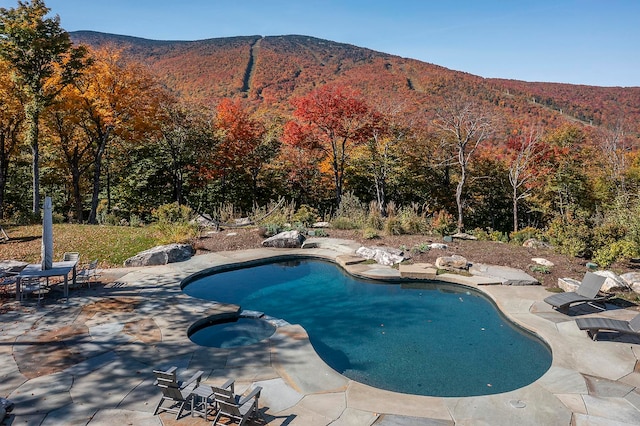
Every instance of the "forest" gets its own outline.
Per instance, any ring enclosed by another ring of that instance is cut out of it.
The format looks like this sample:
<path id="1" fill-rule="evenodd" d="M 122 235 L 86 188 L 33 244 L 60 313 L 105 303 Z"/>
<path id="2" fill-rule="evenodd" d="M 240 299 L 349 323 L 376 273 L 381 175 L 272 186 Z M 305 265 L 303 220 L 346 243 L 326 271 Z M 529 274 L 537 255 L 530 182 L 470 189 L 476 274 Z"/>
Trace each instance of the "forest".
<path id="1" fill-rule="evenodd" d="M 548 241 L 564 253 L 595 259 L 603 265 L 640 255 L 640 159 L 637 148 L 640 137 L 640 88 L 607 88 L 486 79 L 413 60 L 304 36 L 264 37 L 255 36 L 187 42 L 162 42 L 93 33 L 67 33 L 41 0 L 0 9 L 0 211 L 2 222 L 21 224 L 38 222 L 43 196 L 52 196 L 58 222 L 138 226 L 155 220 L 167 205 L 183 206 L 223 222 L 235 217 L 259 215 L 280 200 L 292 206 L 301 222 L 328 220 L 335 226 L 357 228 L 373 238 L 379 233 L 469 233 L 478 237 L 506 241 L 534 237 Z"/>

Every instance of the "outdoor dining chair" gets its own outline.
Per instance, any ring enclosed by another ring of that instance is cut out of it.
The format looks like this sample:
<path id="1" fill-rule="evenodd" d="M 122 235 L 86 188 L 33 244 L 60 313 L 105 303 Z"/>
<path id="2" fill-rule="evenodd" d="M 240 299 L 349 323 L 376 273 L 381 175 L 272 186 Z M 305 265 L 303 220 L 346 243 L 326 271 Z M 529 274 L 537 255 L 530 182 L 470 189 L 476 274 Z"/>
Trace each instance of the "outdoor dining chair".
<path id="1" fill-rule="evenodd" d="M 199 384 L 204 371 L 197 371 L 191 378 L 184 382 L 178 382 L 176 373 L 177 367 L 172 367 L 167 371 L 155 370 L 153 372 L 156 378 L 154 385 L 158 386 L 162 392 L 162 396 L 154 411 L 154 415 L 161 411 L 176 413 L 176 420 L 179 419 L 186 407 L 190 407 L 188 411 L 192 411 L 192 393 Z M 162 406 L 166 401 L 169 405 Z"/>

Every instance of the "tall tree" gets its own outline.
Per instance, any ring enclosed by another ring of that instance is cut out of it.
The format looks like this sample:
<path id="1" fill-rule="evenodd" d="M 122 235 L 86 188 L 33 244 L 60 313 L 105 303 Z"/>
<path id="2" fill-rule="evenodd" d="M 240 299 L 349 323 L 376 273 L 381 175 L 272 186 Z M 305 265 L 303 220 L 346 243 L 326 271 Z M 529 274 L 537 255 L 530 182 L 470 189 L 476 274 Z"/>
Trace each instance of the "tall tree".
<path id="1" fill-rule="evenodd" d="M 536 170 L 539 170 L 535 164 L 541 153 L 541 140 L 542 132 L 540 128 L 535 126 L 530 126 L 524 128 L 506 142 L 509 150 L 509 180 L 512 190 L 513 218 L 513 232 L 518 231 L 518 202 L 530 195 L 532 189 L 531 184 L 536 175 Z"/>
<path id="2" fill-rule="evenodd" d="M 39 212 L 40 199 L 39 170 L 39 119 L 42 112 L 51 102 L 65 85 L 69 84 L 84 67 L 85 48 L 72 46 L 68 33 L 61 28 L 59 16 L 47 18 L 49 11 L 43 0 L 33 0 L 29 2 L 18 1 L 18 8 L 0 8 L 0 57 L 12 64 L 12 73 L 27 98 L 24 107 L 27 125 L 26 140 L 32 151 L 33 203 L 33 213 Z M 51 84 L 51 78 L 56 78 L 55 84 Z"/>
<path id="3" fill-rule="evenodd" d="M 448 149 L 453 148 L 459 168 L 460 175 L 456 189 L 456 201 L 458 212 L 457 228 L 458 232 L 464 232 L 463 191 L 467 178 L 469 164 L 479 146 L 492 135 L 492 121 L 486 110 L 478 104 L 467 100 L 457 99 L 449 101 L 443 108 L 437 110 L 435 124 L 442 134 L 442 140 L 443 148 Z"/>
<path id="4" fill-rule="evenodd" d="M 354 147 L 364 144 L 373 134 L 374 129 L 379 123 L 379 116 L 370 108 L 357 91 L 342 85 L 326 85 L 311 92 L 305 96 L 293 100 L 295 120 L 288 122 L 285 127 L 284 139 L 286 143 L 303 148 L 322 151 L 330 163 L 333 174 L 335 187 L 336 205 L 339 204 L 343 192 L 344 174 L 351 153 Z"/>
<path id="5" fill-rule="evenodd" d="M 24 109 L 20 101 L 20 94 L 18 89 L 10 77 L 9 67 L 6 61 L 0 61 L 0 171 L 0 218 L 3 218 L 4 208 L 5 193 L 10 162 L 13 155 L 20 141 L 20 135 L 24 121 Z"/>
<path id="6" fill-rule="evenodd" d="M 108 146 L 116 137 L 120 140 L 132 142 L 144 140 L 153 132 L 157 132 L 157 123 L 158 107 L 163 104 L 166 94 L 155 80 L 140 64 L 125 62 L 120 51 L 109 46 L 92 53 L 93 63 L 86 71 L 81 79 L 77 79 L 75 86 L 79 93 L 80 98 L 77 113 L 82 115 L 81 126 L 91 146 L 92 162 L 92 190 L 91 207 L 88 223 L 96 223 L 104 156 Z"/>

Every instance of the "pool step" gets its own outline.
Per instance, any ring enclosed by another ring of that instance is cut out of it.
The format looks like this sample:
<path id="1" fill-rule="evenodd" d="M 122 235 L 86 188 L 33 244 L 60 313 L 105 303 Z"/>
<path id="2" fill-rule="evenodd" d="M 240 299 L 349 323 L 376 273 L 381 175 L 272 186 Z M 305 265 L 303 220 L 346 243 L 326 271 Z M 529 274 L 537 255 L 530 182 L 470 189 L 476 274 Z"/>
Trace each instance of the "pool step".
<path id="1" fill-rule="evenodd" d="M 399 264 L 399 271 L 402 278 L 421 279 L 430 279 L 428 280 L 436 279 L 437 270 L 432 264 L 426 263 L 417 263 L 413 264 Z"/>

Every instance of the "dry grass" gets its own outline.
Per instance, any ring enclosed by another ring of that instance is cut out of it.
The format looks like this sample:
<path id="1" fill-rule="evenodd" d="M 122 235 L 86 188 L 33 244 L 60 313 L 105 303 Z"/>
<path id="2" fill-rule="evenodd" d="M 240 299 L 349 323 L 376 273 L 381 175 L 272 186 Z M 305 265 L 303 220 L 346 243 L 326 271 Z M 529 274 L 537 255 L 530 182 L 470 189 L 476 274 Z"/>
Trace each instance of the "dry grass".
<path id="1" fill-rule="evenodd" d="M 93 259 L 98 259 L 101 267 L 117 267 L 122 265 L 123 261 L 139 252 L 158 245 L 163 236 L 154 227 L 130 227 L 65 224 L 54 224 L 54 260 L 60 260 L 64 252 L 79 252 L 81 256 L 80 263 L 87 263 Z M 31 225 L 29 226 L 20 226 L 4 227 L 10 238 L 8 242 L 0 243 L 0 260 L 12 259 L 32 263 L 40 261 L 41 251 L 41 241 L 42 225 Z"/>

